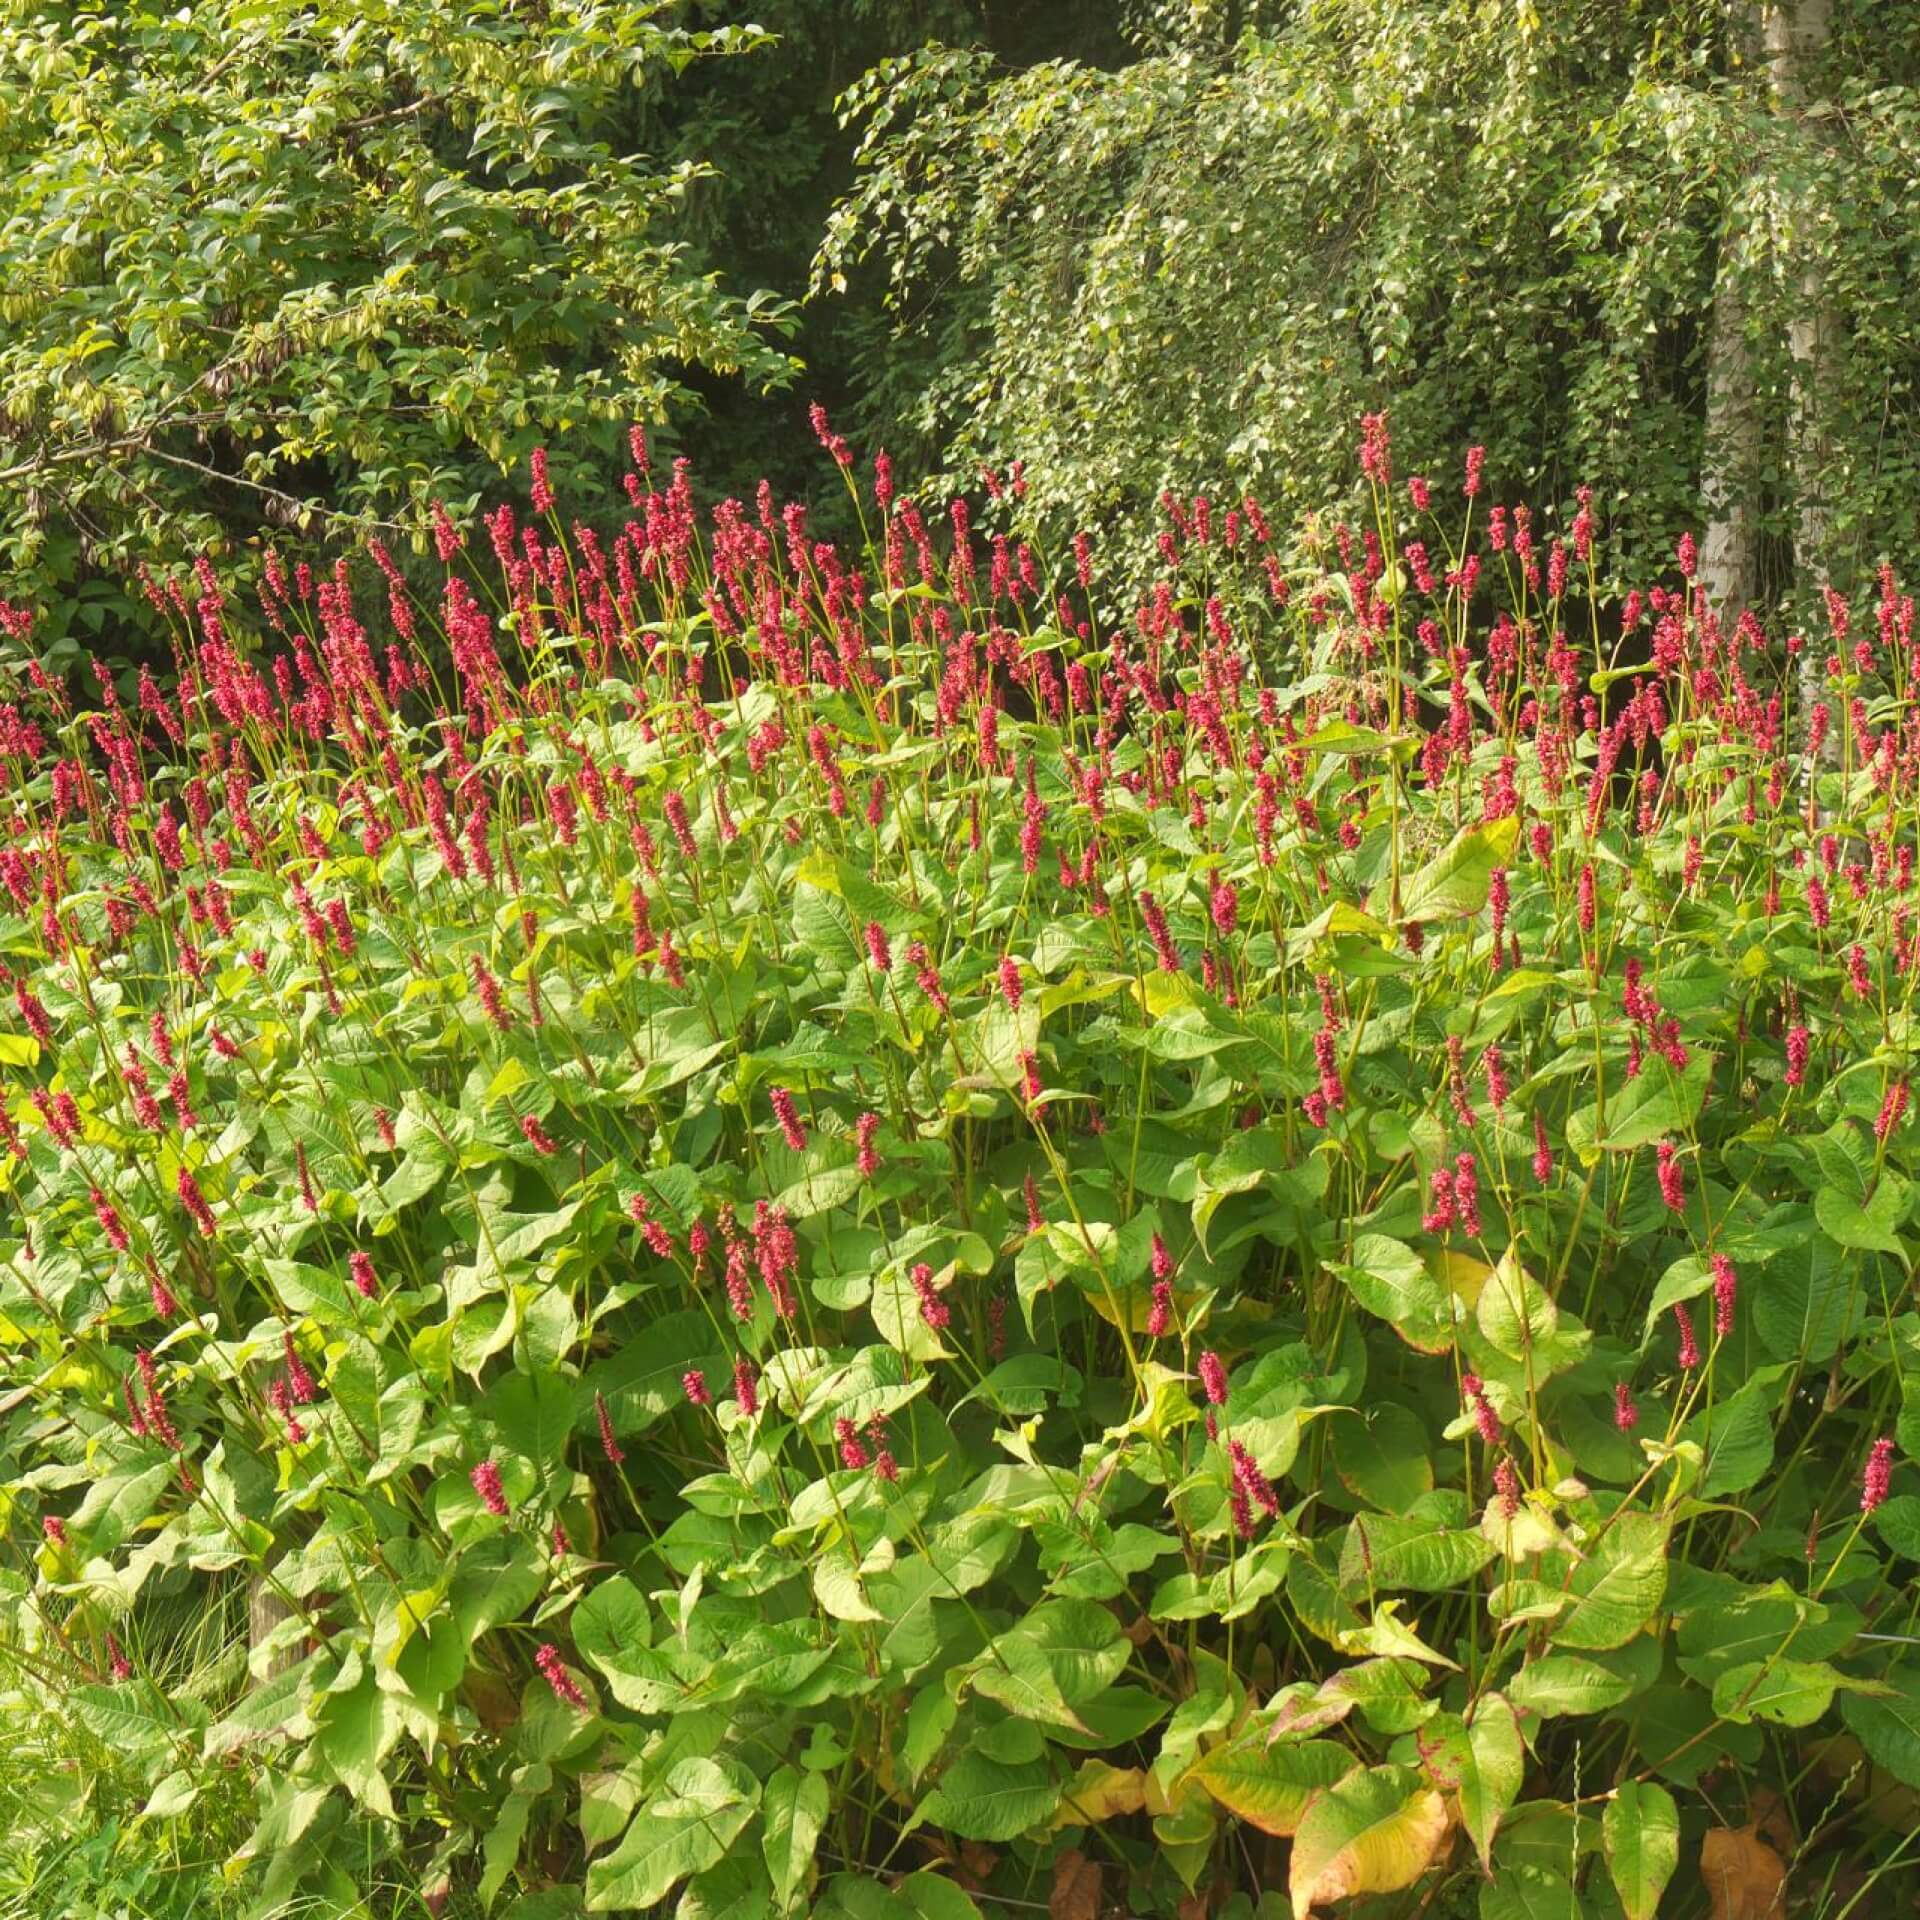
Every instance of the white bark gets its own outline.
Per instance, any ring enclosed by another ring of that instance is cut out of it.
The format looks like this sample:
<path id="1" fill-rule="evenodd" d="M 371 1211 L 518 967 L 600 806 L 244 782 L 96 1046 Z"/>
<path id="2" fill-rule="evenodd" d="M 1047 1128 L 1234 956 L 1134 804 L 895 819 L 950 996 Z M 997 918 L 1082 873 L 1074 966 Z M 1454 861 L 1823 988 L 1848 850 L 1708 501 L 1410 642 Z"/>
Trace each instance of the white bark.
<path id="1" fill-rule="evenodd" d="M 1702 491 L 1705 526 L 1699 565 L 1700 582 L 1728 631 L 1752 603 L 1757 589 L 1762 423 L 1742 280 L 1747 237 L 1740 224 L 1740 203 L 1751 201 L 1742 182 L 1723 222 L 1707 345 L 1707 382 Z M 1759 0 L 1726 0 L 1729 64 L 1736 76 L 1757 65 L 1761 42 Z"/>
<path id="2" fill-rule="evenodd" d="M 1745 301 L 1727 255 L 1727 242 L 1717 271 L 1708 345 L 1705 449 L 1702 476 L 1702 500 L 1706 521 L 1698 568 L 1702 585 L 1728 630 L 1754 599 L 1757 581 L 1761 427 Z"/>
<path id="3" fill-rule="evenodd" d="M 1803 193 L 1792 199 L 1782 195 L 1776 205 L 1777 236 L 1790 297 L 1788 343 L 1794 370 L 1788 453 L 1793 482 L 1795 575 L 1803 610 L 1816 605 L 1815 596 L 1828 577 L 1827 471 L 1831 458 L 1831 399 L 1840 327 L 1829 300 L 1819 247 L 1812 230 L 1820 214 L 1810 195 Z M 1765 47 L 1773 98 L 1778 112 L 1804 124 L 1812 103 L 1812 69 L 1826 49 L 1830 33 L 1832 0 L 1771 0 L 1764 12 Z"/>
<path id="4" fill-rule="evenodd" d="M 1840 327 L 1829 302 L 1820 249 L 1813 229 L 1820 212 L 1804 182 L 1811 170 L 1809 153 L 1794 182 L 1774 195 L 1775 238 L 1789 310 L 1788 343 L 1793 369 L 1787 452 L 1792 481 L 1795 606 L 1808 641 L 1799 662 L 1797 706 L 1803 729 L 1822 693 L 1828 647 L 1819 593 L 1829 579 L 1827 478 L 1831 457 L 1831 400 Z M 1798 125 L 1810 149 L 1819 136 L 1809 123 L 1813 70 L 1828 45 L 1832 0 L 1768 0 L 1763 17 L 1764 44 L 1775 110 Z M 1830 728 L 1822 766 L 1838 765 L 1841 727 Z"/>

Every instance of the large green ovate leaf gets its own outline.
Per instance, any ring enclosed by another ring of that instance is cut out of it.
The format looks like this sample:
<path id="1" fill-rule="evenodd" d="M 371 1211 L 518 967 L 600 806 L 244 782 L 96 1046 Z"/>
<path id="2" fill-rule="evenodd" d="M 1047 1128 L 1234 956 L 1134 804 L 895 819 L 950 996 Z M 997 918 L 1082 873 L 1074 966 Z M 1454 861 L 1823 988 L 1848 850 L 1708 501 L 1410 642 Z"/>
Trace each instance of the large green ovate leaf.
<path id="1" fill-rule="evenodd" d="M 1522 1267 L 1511 1247 L 1482 1285 L 1476 1304 L 1476 1319 L 1482 1334 L 1495 1351 L 1511 1359 L 1521 1360 L 1550 1340 L 1559 1322 L 1558 1310 L 1539 1283 Z"/>
<path id="2" fill-rule="evenodd" d="M 1504 1863 L 1495 1878 L 1482 1885 L 1478 1898 L 1478 1920 L 1584 1920 L 1590 1910 L 1562 1873 L 1534 1862 Z"/>
<path id="3" fill-rule="evenodd" d="M 1484 1870 L 1491 1871 L 1492 1846 L 1501 1820 L 1516 1800 L 1524 1776 L 1526 1755 L 1520 1728 L 1511 1703 L 1500 1693 L 1487 1693 L 1475 1704 L 1471 1723 L 1450 1714 L 1437 1715 L 1419 1732 L 1418 1745 L 1421 1769 L 1431 1785 L 1454 1796 L 1464 1828 L 1474 1844 Z"/>
<path id="4" fill-rule="evenodd" d="M 402 1732 L 398 1701 L 378 1687 L 374 1675 L 368 1672 L 352 1690 L 331 1695 L 317 1717 L 316 1750 L 349 1793 L 375 1813 L 392 1818 L 392 1804 L 382 1765 Z"/>
<path id="5" fill-rule="evenodd" d="M 1842 1705 L 1842 1716 L 1871 1759 L 1909 1787 L 1920 1788 L 1920 1674 L 1910 1669 L 1896 1669 L 1887 1676 L 1888 1691 L 1879 1695 L 1851 1693 Z"/>
<path id="6" fill-rule="evenodd" d="M 1695 1416 L 1684 1431 L 1685 1437 L 1701 1447 L 1704 1458 L 1698 1490 L 1703 1499 L 1741 1493 L 1757 1484 L 1772 1463 L 1774 1451 L 1773 1424 L 1769 1401 L 1762 1389 L 1750 1382 L 1723 1402 Z"/>
<path id="7" fill-rule="evenodd" d="M 1509 1684 L 1508 1693 L 1515 1706 L 1543 1717 L 1596 1714 L 1629 1699 L 1639 1689 L 1634 1679 L 1583 1657 L 1569 1654 L 1531 1658 Z"/>
<path id="8" fill-rule="evenodd" d="M 1607 1868 L 1628 1920 L 1652 1920 L 1679 1861 L 1679 1814 L 1671 1795 L 1656 1783 L 1628 1781 L 1615 1790 L 1602 1815 L 1602 1839 Z"/>
<path id="9" fill-rule="evenodd" d="M 1713 1685 L 1714 1712 L 1737 1725 L 1756 1718 L 1792 1727 L 1810 1726 L 1826 1713 L 1844 1677 L 1826 1662 L 1776 1658 L 1766 1662 L 1741 1664 L 1720 1674 Z"/>
<path id="10" fill-rule="evenodd" d="M 1693 1127 L 1714 1074 L 1715 1056 L 1698 1052 L 1677 1075 L 1663 1060 L 1653 1060 L 1639 1075 L 1616 1086 L 1610 1080 L 1603 1114 L 1598 1103 L 1579 1108 L 1569 1115 L 1566 1126 L 1568 1144 L 1585 1165 L 1600 1152 L 1625 1153 L 1683 1135 Z"/>
<path id="11" fill-rule="evenodd" d="M 1077 1709 L 1090 1703 L 1116 1679 L 1131 1657 L 1131 1649 L 1111 1611 L 1090 1601 L 1052 1600 L 1030 1611 L 1010 1632 L 997 1637 L 973 1673 L 973 1689 L 1027 1719 L 1077 1729 L 1085 1727 Z"/>
<path id="12" fill-rule="evenodd" d="M 1627 1511 L 1616 1515 L 1592 1549 L 1567 1565 L 1558 1554 L 1547 1556 L 1542 1569 L 1554 1586 L 1571 1594 L 1571 1602 L 1547 1629 L 1552 1642 L 1561 1649 L 1601 1651 L 1624 1645 L 1650 1623 L 1667 1588 L 1667 1523 L 1656 1515 Z"/>
<path id="13" fill-rule="evenodd" d="M 1903 1254 L 1902 1244 L 1894 1228 L 1904 1216 L 1911 1193 L 1910 1184 L 1893 1172 L 1885 1172 L 1864 1202 L 1836 1186 L 1823 1186 L 1815 1195 L 1815 1213 L 1824 1232 L 1842 1248 Z"/>
<path id="14" fill-rule="evenodd" d="M 920 1806 L 919 1817 L 964 1839 L 1002 1843 L 1052 1818 L 1061 1797 L 1045 1760 L 1011 1763 L 1000 1761 L 974 1748 L 961 1753 Z"/>
<path id="15" fill-rule="evenodd" d="M 1341 1585 L 1350 1595 L 1396 1591 L 1435 1593 L 1450 1590 L 1473 1578 L 1493 1559 L 1496 1549 L 1477 1527 L 1468 1525 L 1463 1502 L 1452 1493 L 1437 1493 L 1424 1498 L 1413 1515 L 1359 1515 L 1349 1525 L 1340 1563 Z"/>
<path id="16" fill-rule="evenodd" d="M 1364 1309 L 1389 1323 L 1409 1345 L 1423 1352 L 1437 1353 L 1448 1349 L 1454 1336 L 1453 1295 L 1430 1275 L 1422 1258 L 1402 1242 L 1374 1233 L 1362 1233 L 1355 1240 L 1350 1261 L 1328 1265 Z"/>
<path id="17" fill-rule="evenodd" d="M 829 1812 L 829 1792 L 826 1778 L 817 1772 L 803 1773 L 790 1766 L 782 1766 L 767 1778 L 762 1795 L 763 1834 L 762 1850 L 776 1900 L 788 1903 L 812 1871 L 815 1849 Z"/>
<path id="18" fill-rule="evenodd" d="M 1398 904 L 1401 922 L 1425 922 L 1477 914 L 1486 904 L 1493 872 L 1510 861 L 1520 828 L 1517 817 L 1510 816 L 1459 832 L 1439 854 L 1415 872 L 1405 884 Z"/>
<path id="19" fill-rule="evenodd" d="M 649 1907 L 665 1897 L 675 1883 L 718 1862 L 752 1819 L 761 1791 L 751 1775 L 735 1761 L 683 1758 L 668 1773 L 662 1787 L 641 1804 L 620 1843 L 610 1854 L 589 1863 L 587 1870 L 587 1907 L 595 1912 Z"/>
<path id="20" fill-rule="evenodd" d="M 1331 1427 L 1335 1470 L 1344 1485 L 1366 1504 L 1384 1512 L 1400 1512 L 1434 1489 L 1434 1472 L 1426 1429 L 1412 1409 L 1389 1402 L 1337 1418 Z"/>

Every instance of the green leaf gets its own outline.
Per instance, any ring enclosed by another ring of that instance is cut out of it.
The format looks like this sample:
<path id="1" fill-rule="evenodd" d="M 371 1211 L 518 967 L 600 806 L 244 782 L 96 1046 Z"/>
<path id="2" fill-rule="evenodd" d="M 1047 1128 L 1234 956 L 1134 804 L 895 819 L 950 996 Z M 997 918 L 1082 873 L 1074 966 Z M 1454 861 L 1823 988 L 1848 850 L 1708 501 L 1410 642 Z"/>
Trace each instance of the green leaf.
<path id="1" fill-rule="evenodd" d="M 1773 1461 L 1774 1443 L 1771 1417 L 1762 1389 L 1751 1381 L 1726 1400 L 1703 1411 L 1687 1424 L 1683 1436 L 1702 1447 L 1704 1456 L 1698 1491 L 1701 1498 L 1711 1499 L 1748 1490 L 1760 1480 Z"/>
<path id="2" fill-rule="evenodd" d="M 1627 1920 L 1653 1920 L 1662 1894 L 1678 1865 L 1679 1827 L 1677 1807 L 1667 1790 L 1652 1782 L 1628 1782 L 1617 1788 L 1602 1814 L 1602 1843 L 1606 1863 Z"/>
<path id="3" fill-rule="evenodd" d="M 1077 1711 L 1113 1683 L 1132 1655 L 1113 1613 L 1094 1602 L 1062 1599 L 1043 1602 L 995 1641 L 973 1671 L 973 1689 L 1027 1719 L 1079 1729 L 1084 1725 Z"/>
<path id="4" fill-rule="evenodd" d="M 646 1603 L 633 1583 L 621 1575 L 598 1582 L 575 1610 L 571 1622 L 574 1641 L 580 1655 L 602 1674 L 617 1702 L 640 1713 L 655 1714 L 672 1711 L 686 1692 L 669 1652 L 651 1647 L 651 1622 Z"/>
<path id="5" fill-rule="evenodd" d="M 1517 838 L 1519 822 L 1513 815 L 1457 833 L 1449 845 L 1405 882 L 1398 915 L 1403 923 L 1459 917 L 1478 913 L 1486 904 L 1493 872 L 1510 861 Z"/>
<path id="6" fill-rule="evenodd" d="M 1482 1285 L 1475 1308 L 1480 1333 L 1496 1351 L 1511 1359 L 1520 1360 L 1552 1338 L 1559 1319 L 1557 1308 L 1536 1280 L 1524 1270 L 1511 1246 Z"/>
<path id="7" fill-rule="evenodd" d="M 1454 1338 L 1455 1316 L 1453 1294 L 1430 1274 L 1420 1256 L 1401 1242 L 1376 1233 L 1362 1233 L 1355 1239 L 1352 1262 L 1327 1264 L 1365 1310 L 1390 1323 L 1405 1342 L 1419 1351 L 1436 1353 L 1448 1350 Z"/>
<path id="8" fill-rule="evenodd" d="M 1360 1412 L 1342 1414 L 1334 1420 L 1331 1431 L 1335 1472 L 1345 1487 L 1358 1498 L 1382 1512 L 1403 1511 L 1434 1488 L 1434 1474 L 1427 1433 L 1418 1415 L 1411 1408 L 1389 1401 Z"/>
<path id="9" fill-rule="evenodd" d="M 1524 1775 L 1526 1754 L 1517 1718 L 1509 1700 L 1493 1691 L 1477 1701 L 1471 1725 L 1452 1714 L 1438 1714 L 1421 1731 L 1417 1740 L 1421 1768 L 1432 1785 L 1455 1795 L 1464 1828 L 1473 1842 L 1484 1871 L 1491 1871 L 1491 1850 L 1501 1819 L 1516 1800 Z"/>
<path id="10" fill-rule="evenodd" d="M 961 1753 L 920 1806 L 917 1817 L 965 1839 L 1004 1843 L 1033 1827 L 1052 1821 L 1060 1797 L 1045 1760 L 1009 1764 L 996 1760 L 974 1747 Z"/>
<path id="11" fill-rule="evenodd" d="M 1842 1704 L 1842 1718 L 1872 1759 L 1907 1786 L 1920 1788 L 1920 1670 L 1898 1668 L 1886 1675 L 1887 1691 L 1877 1695 L 1853 1692 Z"/>
<path id="12" fill-rule="evenodd" d="M 576 1416 L 576 1383 L 556 1372 L 515 1372 L 507 1375 L 482 1399 L 477 1411 L 494 1426 L 507 1450 L 535 1462 L 553 1466 L 563 1458 Z"/>
<path id="13" fill-rule="evenodd" d="M 1568 1115 L 1566 1130 L 1568 1144 L 1584 1164 L 1590 1164 L 1598 1152 L 1629 1152 L 1689 1130 L 1697 1117 L 1713 1073 L 1716 1056 L 1703 1052 L 1694 1054 L 1678 1076 L 1662 1061 L 1652 1061 L 1638 1076 L 1616 1087 L 1609 1082 L 1605 1107 L 1605 1137 L 1600 1136 L 1598 1106 L 1585 1106 Z"/>
<path id="14" fill-rule="evenodd" d="M 1465 1517 L 1458 1496 L 1435 1494 L 1424 1503 L 1439 1510 L 1407 1516 L 1387 1514 L 1357 1516 L 1349 1525 L 1340 1565 L 1341 1586 L 1350 1594 L 1395 1591 L 1439 1593 L 1458 1587 L 1478 1574 L 1494 1557 L 1495 1548 L 1476 1527 L 1462 1524 Z"/>
<path id="15" fill-rule="evenodd" d="M 1879 1251 L 1904 1257 L 1904 1248 L 1894 1228 L 1904 1216 L 1911 1190 L 1906 1180 L 1888 1170 L 1883 1173 L 1871 1196 L 1862 1202 L 1840 1188 L 1828 1185 L 1818 1189 L 1814 1201 L 1815 1213 L 1824 1232 L 1841 1247 L 1856 1250 Z"/>
<path id="16" fill-rule="evenodd" d="M 1496 1877 L 1480 1886 L 1478 1909 L 1479 1920 L 1583 1920 L 1589 1910 L 1564 1876 L 1550 1868 L 1530 1862 L 1503 1862 Z"/>
<path id="17" fill-rule="evenodd" d="M 1462 1770 L 1457 1792 L 1463 1822 L 1481 1857 L 1483 1867 L 1489 1864 L 1491 1846 L 1500 1821 L 1516 1800 L 1524 1775 L 1526 1757 L 1516 1715 L 1510 1702 L 1496 1691 L 1481 1695 L 1467 1728 L 1468 1764 Z"/>
<path id="18" fill-rule="evenodd" d="M 694 1367 L 718 1380 L 732 1365 L 707 1314 L 691 1309 L 662 1316 L 613 1358 L 589 1369 L 577 1407 L 581 1417 L 591 1419 L 592 1396 L 597 1392 L 605 1398 L 616 1432 L 624 1436 L 645 1430 L 667 1414 L 685 1406 L 683 1375 Z"/>
<path id="19" fill-rule="evenodd" d="M 649 1907 L 662 1899 L 679 1880 L 717 1863 L 752 1819 L 760 1790 L 750 1773 L 733 1761 L 694 1757 L 681 1760 L 671 1768 L 661 1789 L 644 1801 L 614 1852 L 588 1863 L 586 1882 L 588 1910 L 601 1911 Z"/>
<path id="20" fill-rule="evenodd" d="M 1867 1306 L 1857 1282 L 1856 1263 L 1844 1258 L 1825 1234 L 1808 1232 L 1799 1244 L 1769 1260 L 1759 1272 L 1757 1284 L 1745 1291 L 1761 1341 L 1775 1358 L 1823 1365 L 1831 1360 L 1843 1341 L 1850 1338 Z"/>
<path id="21" fill-rule="evenodd" d="M 1826 1713 L 1845 1677 L 1825 1662 L 1777 1658 L 1765 1662 L 1745 1663 L 1721 1672 L 1713 1686 L 1713 1703 L 1716 1714 L 1738 1725 L 1758 1718 L 1794 1728 L 1811 1725 Z"/>
<path id="22" fill-rule="evenodd" d="M 762 1850 L 777 1901 L 786 1906 L 812 1871 L 815 1849 L 829 1812 L 829 1790 L 825 1776 L 814 1772 L 803 1773 L 785 1764 L 769 1776 L 762 1793 L 763 1840 Z"/>
<path id="23" fill-rule="evenodd" d="M 1562 1649 L 1601 1651 L 1623 1646 L 1651 1621 L 1667 1588 L 1667 1522 L 1655 1515 L 1628 1511 L 1617 1514 L 1592 1550 L 1566 1567 L 1559 1555 L 1549 1556 L 1542 1573 L 1551 1584 L 1562 1585 L 1573 1595 L 1572 1604 L 1547 1629 L 1552 1642 Z"/>
<path id="24" fill-rule="evenodd" d="M 380 1766 L 403 1730 L 397 1700 L 380 1689 L 370 1671 L 349 1691 L 329 1695 L 319 1716 L 314 1748 L 343 1786 L 363 1805 L 380 1817 L 392 1819 L 395 1815 Z"/>
<path id="25" fill-rule="evenodd" d="M 1629 1699 L 1639 1688 L 1635 1679 L 1577 1655 L 1559 1654 L 1530 1659 L 1509 1685 L 1508 1694 L 1516 1708 L 1545 1717 L 1596 1714 Z"/>

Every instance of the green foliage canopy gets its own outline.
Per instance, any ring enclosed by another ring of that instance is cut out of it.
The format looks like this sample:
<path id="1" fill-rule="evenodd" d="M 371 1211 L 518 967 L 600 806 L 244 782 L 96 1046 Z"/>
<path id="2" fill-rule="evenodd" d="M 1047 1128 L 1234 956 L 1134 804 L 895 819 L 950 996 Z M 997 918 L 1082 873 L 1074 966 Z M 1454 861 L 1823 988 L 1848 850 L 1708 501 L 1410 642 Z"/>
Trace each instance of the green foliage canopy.
<path id="1" fill-rule="evenodd" d="M 608 448 L 629 419 L 659 419 L 696 368 L 779 385 L 794 369 L 777 340 L 789 309 L 767 293 L 742 298 L 692 261 L 671 214 L 708 169 L 692 156 L 657 165 L 638 150 L 649 113 L 693 62 L 723 62 L 767 43 L 757 27 L 680 25 L 681 6 L 568 0 L 537 9 L 483 0 L 247 0 L 177 9 L 6 0 L 0 21 L 0 569 L 20 593 L 75 587 L 47 617 L 95 633 L 126 601 L 131 563 L 156 551 L 225 546 L 230 529 L 266 518 L 299 529 L 334 513 L 420 524 L 426 499 L 470 503 L 489 476 L 550 437 L 582 452 Z"/>

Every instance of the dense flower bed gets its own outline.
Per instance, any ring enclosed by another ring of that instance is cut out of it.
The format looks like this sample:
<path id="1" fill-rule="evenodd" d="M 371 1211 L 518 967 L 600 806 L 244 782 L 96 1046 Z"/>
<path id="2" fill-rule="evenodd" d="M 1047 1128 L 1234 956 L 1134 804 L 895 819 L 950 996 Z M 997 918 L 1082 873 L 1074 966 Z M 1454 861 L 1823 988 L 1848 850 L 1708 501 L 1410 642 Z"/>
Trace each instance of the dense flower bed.
<path id="1" fill-rule="evenodd" d="M 533 471 L 533 518 L 436 529 L 445 590 L 423 596 L 385 552 L 234 605 L 209 566 L 148 589 L 176 632 L 178 684 L 62 688 L 32 666 L 32 617 L 9 606 L 4 947 L 7 1652 L 61 1722 L 117 1746 L 174 1809 L 216 1771 L 256 1782 L 259 1826 L 237 1857 L 266 1901 L 337 1887 L 347 1860 L 519 1909 L 957 1916 L 1013 1900 L 1072 1917 L 1330 1906 L 1536 1916 L 1766 1911 L 1870 1890 L 1906 1842 L 1920 1769 L 1913 1560 L 1920 1555 L 1920 1321 L 1909 1300 L 1917 791 L 1912 605 L 1888 578 L 1802 643 L 1719 626 L 1689 574 L 1601 607 L 1590 502 L 1558 534 L 1465 476 L 1395 479 L 1384 421 L 1360 448 L 1371 519 L 1281 539 L 1254 503 L 1167 502 L 1163 585 L 1122 619 L 1097 617 L 1097 544 L 1048 563 L 1021 543 L 1018 473 L 936 516 L 818 423 L 873 539 L 861 557 L 811 542 L 800 506 L 695 506 L 689 476 L 636 469 L 596 537 Z M 169 1687 L 142 1634 L 160 1597 L 246 1587 L 256 1603 L 250 1661 L 212 1689 Z"/>

